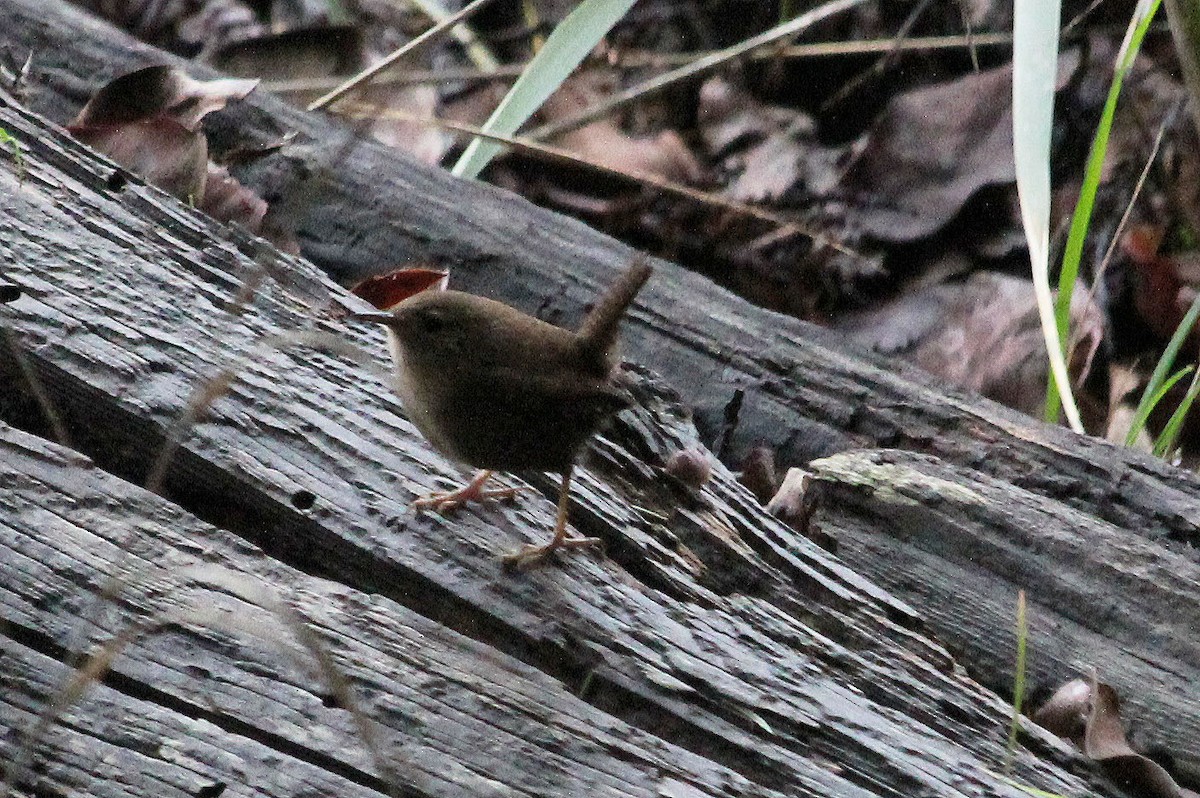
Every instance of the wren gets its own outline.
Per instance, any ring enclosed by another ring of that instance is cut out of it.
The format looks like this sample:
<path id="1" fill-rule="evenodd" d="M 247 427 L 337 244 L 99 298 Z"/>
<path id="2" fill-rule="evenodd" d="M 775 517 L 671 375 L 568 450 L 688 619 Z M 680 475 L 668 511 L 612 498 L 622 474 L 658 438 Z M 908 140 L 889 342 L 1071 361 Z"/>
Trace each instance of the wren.
<path id="1" fill-rule="evenodd" d="M 402 301 L 388 312 L 352 314 L 349 318 L 385 325 L 395 369 L 394 387 L 410 420 L 433 446 L 448 457 L 482 470 L 462 489 L 419 499 L 413 506 L 444 513 L 470 501 L 513 494 L 515 489 L 485 490 L 483 486 L 494 471 L 544 470 L 562 474 L 554 536 L 546 545 L 528 545 L 503 559 L 507 565 L 537 564 L 559 548 L 579 548 L 600 545 L 598 538 L 567 538 L 566 533 L 571 475 L 579 452 L 604 421 L 630 404 L 628 394 L 614 383 L 619 320 L 653 271 L 643 256 L 634 261 L 592 309 L 577 332 L 551 325 L 500 302 L 454 290 L 426 290 Z"/>

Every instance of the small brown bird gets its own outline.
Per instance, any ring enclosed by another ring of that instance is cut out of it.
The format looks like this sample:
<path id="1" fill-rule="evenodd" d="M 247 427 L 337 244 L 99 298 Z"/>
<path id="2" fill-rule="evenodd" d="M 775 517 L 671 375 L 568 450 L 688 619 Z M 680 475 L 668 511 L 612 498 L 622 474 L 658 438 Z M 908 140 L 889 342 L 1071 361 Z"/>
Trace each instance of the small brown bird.
<path id="1" fill-rule="evenodd" d="M 554 538 L 544 546 L 529 545 L 503 559 L 509 565 L 537 563 L 559 548 L 578 548 L 599 545 L 599 538 L 566 538 L 570 478 L 578 452 L 606 419 L 629 405 L 629 397 L 613 382 L 619 321 L 653 270 L 644 258 L 639 256 L 592 309 L 577 333 L 552 325 L 496 301 L 457 291 L 423 291 L 401 302 L 389 312 L 352 314 L 349 318 L 385 324 L 395 368 L 395 388 L 410 419 L 435 448 L 451 458 L 483 470 L 462 489 L 417 500 L 413 506 L 447 512 L 471 500 L 513 495 L 515 489 L 483 490 L 492 471 L 558 471 L 562 476 Z"/>

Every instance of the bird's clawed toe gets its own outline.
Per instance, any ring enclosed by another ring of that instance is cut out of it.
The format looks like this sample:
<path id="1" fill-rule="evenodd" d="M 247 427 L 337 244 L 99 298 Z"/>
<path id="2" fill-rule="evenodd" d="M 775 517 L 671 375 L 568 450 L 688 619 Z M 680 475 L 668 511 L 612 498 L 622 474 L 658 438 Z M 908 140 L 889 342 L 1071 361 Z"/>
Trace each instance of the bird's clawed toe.
<path id="1" fill-rule="evenodd" d="M 569 549 L 598 548 L 603 550 L 604 544 L 602 539 L 589 537 L 583 538 L 566 538 L 553 540 L 547 544 L 537 545 L 528 544 L 516 551 L 502 557 L 502 564 L 507 569 L 520 569 L 542 565 L 557 549 Z"/>
<path id="2" fill-rule="evenodd" d="M 471 502 L 484 502 L 490 500 L 514 501 L 519 493 L 532 491 L 533 487 L 527 486 L 486 489 L 483 487 L 493 472 L 485 470 L 480 472 L 469 483 L 454 491 L 436 493 L 412 501 L 411 507 L 417 511 L 429 510 L 439 514 L 448 514 Z"/>

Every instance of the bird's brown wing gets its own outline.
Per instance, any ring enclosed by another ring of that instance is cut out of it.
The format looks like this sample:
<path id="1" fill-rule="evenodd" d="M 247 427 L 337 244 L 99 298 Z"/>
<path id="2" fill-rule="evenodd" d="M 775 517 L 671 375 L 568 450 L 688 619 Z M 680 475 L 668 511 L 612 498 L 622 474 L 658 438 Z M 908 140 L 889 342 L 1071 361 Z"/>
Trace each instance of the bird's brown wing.
<path id="1" fill-rule="evenodd" d="M 490 369 L 486 380 L 464 380 L 458 383 L 455 394 L 444 405 L 441 411 L 453 417 L 446 420 L 455 431 L 454 447 L 458 455 L 476 467 L 500 470 L 563 470 L 572 463 L 579 449 L 607 418 L 629 405 L 629 395 L 607 381 L 581 374 L 577 379 L 562 379 L 561 372 L 554 378 L 515 369 Z"/>

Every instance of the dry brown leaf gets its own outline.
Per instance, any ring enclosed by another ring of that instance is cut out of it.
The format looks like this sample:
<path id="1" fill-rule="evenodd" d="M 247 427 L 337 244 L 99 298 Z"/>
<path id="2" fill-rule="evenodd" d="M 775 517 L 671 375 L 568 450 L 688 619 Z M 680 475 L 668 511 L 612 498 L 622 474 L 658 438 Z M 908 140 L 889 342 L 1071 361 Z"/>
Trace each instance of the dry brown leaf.
<path id="1" fill-rule="evenodd" d="M 620 171 L 649 174 L 672 182 L 697 183 L 703 175 L 702 167 L 675 130 L 665 130 L 654 136 L 634 137 L 619 129 L 611 120 L 603 119 L 562 134 L 553 143 L 599 165 Z M 571 116 L 599 101 L 611 87 L 612 75 L 594 69 L 569 78 L 544 104 L 539 113 L 545 123 Z"/>
<path id="2" fill-rule="evenodd" d="M 835 185 L 840 175 L 838 164 L 844 157 L 844 150 L 822 147 L 817 140 L 815 124 L 807 114 L 791 109 L 764 105 L 745 90 L 722 77 L 708 79 L 701 90 L 697 112 L 700 133 L 712 157 L 719 159 L 728 178 L 724 194 L 732 199 L 743 202 L 768 202 L 778 200 L 790 192 L 798 192 L 805 196 L 823 196 Z"/>
<path id="3" fill-rule="evenodd" d="M 968 75 L 952 81 L 909 91 L 894 98 L 872 127 L 864 145 L 848 169 L 842 187 L 847 194 L 860 198 L 857 217 L 867 234 L 890 242 L 909 242 L 925 238 L 944 227 L 981 188 L 1015 182 L 1012 154 L 1011 65 Z M 1067 51 L 1060 61 L 1059 82 L 1062 86 L 1080 62 L 1078 51 Z"/>
<path id="4" fill-rule="evenodd" d="M 161 65 L 142 68 L 115 78 L 95 93 L 69 127 L 117 126 L 165 116 L 189 129 L 195 130 L 203 116 L 225 106 L 229 101 L 245 97 L 258 83 L 253 80 L 225 79 L 209 81 L 198 81 L 170 66 Z"/>
<path id="5" fill-rule="evenodd" d="M 1070 681 L 1062 686 L 1031 716 L 1035 722 L 1058 736 L 1066 738 L 1081 746 L 1085 732 L 1090 702 L 1091 686 L 1088 681 L 1081 678 Z"/>
<path id="6" fill-rule="evenodd" d="M 1098 763 L 1108 777 L 1129 794 L 1146 798 L 1196 798 L 1196 793 L 1180 788 L 1165 769 L 1149 758 L 1137 752 L 1128 744 L 1119 714 L 1120 702 L 1116 690 L 1094 677 L 1090 681 L 1076 679 L 1062 686 L 1033 716 L 1034 721 L 1060 736 L 1066 737 L 1080 746 L 1086 756 Z"/>
<path id="7" fill-rule="evenodd" d="M 949 279 L 933 284 L 920 283 L 878 307 L 841 316 L 831 325 L 880 353 L 901 356 L 956 385 L 981 394 L 1032 415 L 1040 414 L 1045 395 L 1047 372 L 1042 335 L 1031 282 L 1027 280 L 993 272 L 979 272 L 962 279 Z M 1071 368 L 1075 382 L 1081 383 L 1104 333 L 1101 313 L 1084 291 L 1076 290 L 1072 297 L 1071 328 L 1078 335 L 1072 348 Z"/>
<path id="8" fill-rule="evenodd" d="M 130 171 L 219 220 L 236 222 L 274 242 L 281 250 L 296 253 L 299 248 L 293 235 L 276 226 L 264 225 L 267 203 L 231 176 L 227 170 L 208 162 L 207 140 L 198 128 L 201 117 L 224 106 L 228 100 L 244 97 L 258 81 L 226 79 L 206 82 L 197 81 L 170 67 L 157 66 L 138 70 L 119 77 L 97 91 L 68 129 L 78 139 L 109 156 Z"/>
<path id="9" fill-rule="evenodd" d="M 198 204 L 204 196 L 208 172 L 208 154 L 206 137 L 165 116 L 151 119 L 108 125 L 74 126 L 68 129 L 75 138 L 103 153 L 125 168 L 185 202 Z"/>
<path id="10" fill-rule="evenodd" d="M 448 271 L 417 267 L 406 267 L 380 275 L 367 278 L 352 287 L 350 291 L 380 310 L 388 310 L 407 298 L 425 290 L 445 290 L 449 276 Z"/>
<path id="11" fill-rule="evenodd" d="M 1200 254 L 1194 251 L 1168 255 L 1160 252 L 1164 231 L 1160 225 L 1134 225 L 1121 240 L 1121 249 L 1127 255 L 1136 276 L 1133 290 L 1135 307 L 1142 320 L 1163 342 L 1171 337 L 1182 321 L 1200 286 Z M 1184 349 L 1185 353 L 1194 353 L 1200 343 L 1200 336 L 1193 330 Z"/>

